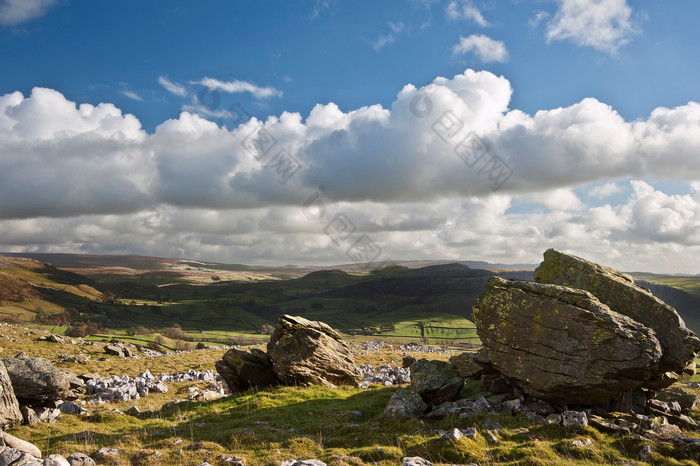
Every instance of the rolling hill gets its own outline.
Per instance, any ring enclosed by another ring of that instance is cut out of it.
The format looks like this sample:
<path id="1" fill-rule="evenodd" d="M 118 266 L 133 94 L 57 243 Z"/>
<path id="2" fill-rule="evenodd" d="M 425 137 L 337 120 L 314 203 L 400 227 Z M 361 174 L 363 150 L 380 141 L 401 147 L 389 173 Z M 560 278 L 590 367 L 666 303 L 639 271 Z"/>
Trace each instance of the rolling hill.
<path id="1" fill-rule="evenodd" d="M 91 320 L 122 333 L 137 327 L 152 329 L 168 327 L 176 323 L 194 339 L 222 339 L 231 334 L 255 335 L 264 325 L 273 325 L 279 315 L 287 313 L 323 321 L 349 334 L 387 338 L 424 338 L 456 343 L 477 343 L 474 327 L 470 320 L 472 307 L 492 275 L 532 281 L 532 271 L 505 264 L 484 264 L 490 268 L 474 268 L 464 265 L 469 262 L 448 263 L 441 261 L 411 261 L 361 273 L 351 267 L 340 268 L 314 267 L 261 267 L 136 256 L 87 256 L 68 254 L 27 254 L 34 259 L 14 255 L 0 257 L 0 318 L 12 322 L 52 323 Z M 637 277 L 659 297 L 675 307 L 693 331 L 700 332 L 700 278 L 644 274 Z"/>

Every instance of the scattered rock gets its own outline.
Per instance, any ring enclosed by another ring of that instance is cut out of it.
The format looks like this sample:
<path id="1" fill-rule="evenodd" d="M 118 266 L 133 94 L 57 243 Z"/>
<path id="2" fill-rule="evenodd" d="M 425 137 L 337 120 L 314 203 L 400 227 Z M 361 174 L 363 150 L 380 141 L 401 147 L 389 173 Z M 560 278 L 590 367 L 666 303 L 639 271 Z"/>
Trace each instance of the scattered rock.
<path id="1" fill-rule="evenodd" d="M 61 336 L 54 334 L 52 334 L 48 336 L 46 340 L 50 342 L 62 344 L 66 343 L 65 342 L 65 338 Z"/>
<path id="2" fill-rule="evenodd" d="M 22 455 L 22 453 L 15 449 L 10 447 L 4 446 L 0 446 L 0 464 L 9 465 L 13 463 L 19 459 Z"/>
<path id="3" fill-rule="evenodd" d="M 651 462 L 651 454 L 653 450 L 651 446 L 647 444 L 645 444 L 639 449 L 638 456 L 640 460 L 640 461 L 647 462 Z"/>
<path id="4" fill-rule="evenodd" d="M 560 419 L 559 423 L 565 431 L 575 431 L 583 427 L 588 425 L 588 417 L 586 412 L 580 411 L 576 411 L 568 410 L 561 413 Z"/>
<path id="5" fill-rule="evenodd" d="M 43 462 L 35 457 L 27 453 L 21 453 L 20 457 L 13 464 L 13 466 L 43 466 Z"/>
<path id="6" fill-rule="evenodd" d="M 488 418 L 481 424 L 481 429 L 498 432 L 504 428 L 497 422 L 490 418 Z"/>
<path id="7" fill-rule="evenodd" d="M 21 412 L 25 423 L 31 426 L 37 424 L 40 420 L 36 413 L 34 409 L 26 405 L 19 408 Z"/>
<path id="8" fill-rule="evenodd" d="M 273 363 L 273 368 L 278 379 L 289 385 L 321 385 L 325 386 L 346 385 L 356 386 L 362 381 L 362 375 L 348 346 L 337 332 L 323 322 L 312 321 L 296 316 L 283 315 L 279 320 L 267 346 L 269 356 Z"/>
<path id="9" fill-rule="evenodd" d="M 29 442 L 18 438 L 6 432 L 2 432 L 2 437 L 6 446 L 15 449 L 21 453 L 26 453 L 33 456 L 37 458 L 41 458 L 42 454 L 38 447 Z"/>
<path id="10" fill-rule="evenodd" d="M 71 463 L 67 461 L 67 459 L 60 455 L 56 454 L 52 454 L 45 458 L 43 462 L 43 466 L 71 466 Z"/>
<path id="11" fill-rule="evenodd" d="M 121 455 L 121 451 L 119 449 L 113 448 L 101 447 L 95 454 L 95 459 L 99 461 L 104 461 Z"/>
<path id="12" fill-rule="evenodd" d="M 83 453 L 77 452 L 78 453 L 73 453 L 67 457 L 68 463 L 72 466 L 95 466 L 95 461 L 91 458 Z"/>
<path id="13" fill-rule="evenodd" d="M 410 370 L 402 367 L 393 367 L 389 365 L 382 365 L 378 368 L 371 365 L 361 365 L 360 369 L 363 375 L 362 386 L 365 387 L 371 384 L 380 384 L 386 386 L 392 386 L 398 384 L 403 384 L 411 382 Z"/>
<path id="14" fill-rule="evenodd" d="M 440 440 L 445 441 L 455 441 L 464 438 L 464 434 L 458 429 L 454 428 L 441 435 Z"/>
<path id="15" fill-rule="evenodd" d="M 86 410 L 77 404 L 71 401 L 67 401 L 60 404 L 58 408 L 62 413 L 67 414 L 80 415 L 88 412 Z"/>
<path id="16" fill-rule="evenodd" d="M 589 448 L 594 446 L 594 445 L 590 438 L 586 438 L 584 439 L 580 439 L 570 442 L 571 447 L 584 448 Z"/>
<path id="17" fill-rule="evenodd" d="M 37 411 L 37 415 L 40 421 L 50 423 L 59 420 L 61 417 L 61 413 L 59 409 L 55 408 L 44 407 Z"/>
<path id="18" fill-rule="evenodd" d="M 476 427 L 468 427 L 470 428 L 462 429 L 461 431 L 465 438 L 472 439 L 476 439 L 478 435 Z"/>
<path id="19" fill-rule="evenodd" d="M 326 463 L 314 459 L 300 460 L 299 461 L 292 459 L 281 462 L 281 466 L 326 466 Z"/>
<path id="20" fill-rule="evenodd" d="M 441 405 L 434 406 L 426 416 L 425 415 L 426 419 L 432 419 L 439 420 L 449 415 L 454 415 L 459 416 L 464 408 L 460 406 L 455 402 L 448 402 L 450 401 L 439 404 Z"/>
<path id="21" fill-rule="evenodd" d="M 436 360 L 420 359 L 413 364 L 411 368 L 411 386 L 414 391 L 419 394 L 428 405 L 436 405 L 446 401 L 451 401 L 456 398 L 464 383 L 455 366 L 448 362 Z"/>
<path id="22" fill-rule="evenodd" d="M 670 441 L 680 436 L 682 432 L 678 426 L 669 423 L 667 417 L 662 416 L 652 419 L 650 428 L 644 431 L 643 436 L 655 441 Z"/>
<path id="23" fill-rule="evenodd" d="M 700 401 L 698 396 L 677 387 L 673 387 L 666 390 L 658 391 L 654 393 L 654 398 L 658 400 L 669 402 L 677 402 L 682 409 L 684 414 L 688 414 L 692 411 L 700 407 Z"/>
<path id="24" fill-rule="evenodd" d="M 421 396 L 412 390 L 407 388 L 399 388 L 391 397 L 383 413 L 385 418 L 394 419 L 418 419 L 422 417 L 429 407 L 423 400 Z"/>
<path id="25" fill-rule="evenodd" d="M 233 466 L 245 466 L 245 463 L 241 457 L 224 455 L 219 455 L 219 459 L 222 463 L 229 464 Z"/>
<path id="26" fill-rule="evenodd" d="M 484 437 L 486 441 L 489 445 L 496 445 L 499 443 L 499 439 L 494 431 L 486 431 L 484 435 Z"/>
<path id="27" fill-rule="evenodd" d="M 404 457 L 402 461 L 402 466 L 433 466 L 433 463 L 420 457 Z"/>
<path id="28" fill-rule="evenodd" d="M 509 400 L 502 403 L 500 408 L 501 412 L 504 412 L 511 415 L 516 415 L 521 413 L 524 409 L 521 403 L 520 399 L 516 399 L 512 400 Z"/>
<path id="29" fill-rule="evenodd" d="M 629 425 L 619 425 L 612 420 L 607 419 L 596 415 L 588 416 L 588 421 L 591 426 L 602 432 L 617 434 L 623 434 L 625 435 L 630 434 L 631 430 Z"/>
<path id="30" fill-rule="evenodd" d="M 121 357 L 125 357 L 122 347 L 112 344 L 107 344 L 109 345 L 105 345 L 104 349 L 105 353 L 111 355 Z"/>

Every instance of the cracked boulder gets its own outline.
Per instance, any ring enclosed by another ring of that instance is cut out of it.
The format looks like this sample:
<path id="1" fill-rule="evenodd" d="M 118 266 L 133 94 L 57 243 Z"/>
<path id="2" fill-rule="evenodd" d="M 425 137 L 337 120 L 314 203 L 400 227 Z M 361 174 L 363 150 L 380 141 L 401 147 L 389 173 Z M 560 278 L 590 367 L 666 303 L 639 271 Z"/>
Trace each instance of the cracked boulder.
<path id="1" fill-rule="evenodd" d="M 286 385 L 320 385 L 332 387 L 336 385 L 348 385 L 357 386 L 362 380 L 363 374 L 357 365 L 349 348 L 336 331 L 323 322 L 312 321 L 297 316 L 283 315 L 279 320 L 267 346 L 269 356 L 272 362 L 275 375 Z"/>
<path id="2" fill-rule="evenodd" d="M 35 357 L 15 357 L 2 360 L 6 368 L 17 398 L 20 403 L 27 403 L 77 399 L 85 390 L 85 383 L 71 372 L 58 370 L 47 359 Z"/>
<path id="3" fill-rule="evenodd" d="M 663 388 L 670 385 L 678 379 L 678 374 L 682 373 L 694 360 L 696 355 L 700 350 L 700 340 L 686 325 L 675 309 L 654 296 L 650 291 L 636 284 L 631 277 L 611 269 L 549 248 L 544 254 L 544 260 L 534 272 L 534 277 L 538 282 L 555 284 L 587 290 L 613 311 L 627 316 L 653 330 L 661 346 L 662 354 L 659 367 L 660 375 L 657 381 L 650 381 L 648 388 Z"/>
<path id="4" fill-rule="evenodd" d="M 11 381 L 4 364 L 0 361 L 0 428 L 3 429 L 14 427 L 22 423 L 23 418 Z"/>
<path id="5" fill-rule="evenodd" d="M 642 386 L 659 375 L 659 363 L 662 355 L 661 346 L 654 331 L 624 315 L 612 311 L 589 292 L 557 285 L 518 281 L 508 281 L 498 277 L 489 279 L 487 292 L 480 297 L 472 313 L 478 335 L 486 349 L 477 360 L 501 373 L 510 382 L 520 387 L 528 394 L 556 404 L 588 404 L 594 401 L 613 399 L 622 393 Z"/>
<path id="6" fill-rule="evenodd" d="M 262 350 L 252 347 L 250 352 L 232 348 L 223 355 L 222 360 L 215 362 L 216 369 L 229 388 L 231 392 L 241 392 L 253 388 L 260 388 L 278 385 L 278 382 L 272 368 L 272 364 L 267 354 Z"/>

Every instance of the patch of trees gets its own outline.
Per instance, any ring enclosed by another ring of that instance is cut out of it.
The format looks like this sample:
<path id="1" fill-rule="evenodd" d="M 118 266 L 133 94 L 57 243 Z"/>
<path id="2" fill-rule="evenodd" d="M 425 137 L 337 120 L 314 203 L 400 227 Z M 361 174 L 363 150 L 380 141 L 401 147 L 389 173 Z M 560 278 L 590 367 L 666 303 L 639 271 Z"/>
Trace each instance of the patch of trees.
<path id="1" fill-rule="evenodd" d="M 107 330 L 99 324 L 92 322 L 88 320 L 87 322 L 78 321 L 72 322 L 70 326 L 66 330 L 64 334 L 71 337 L 80 338 L 95 334 L 103 333 Z"/>
<path id="2" fill-rule="evenodd" d="M 34 322 L 38 324 L 47 325 L 58 325 L 69 322 L 76 313 L 73 308 L 71 313 L 69 310 L 64 310 L 60 312 L 50 314 L 42 312 L 42 309 L 40 308 L 37 313 L 34 317 Z"/>
<path id="3" fill-rule="evenodd" d="M 192 342 L 194 338 L 183 331 L 181 327 L 178 323 L 173 323 L 171 327 L 165 328 L 160 329 L 159 332 L 161 335 L 174 340 L 180 340 Z"/>

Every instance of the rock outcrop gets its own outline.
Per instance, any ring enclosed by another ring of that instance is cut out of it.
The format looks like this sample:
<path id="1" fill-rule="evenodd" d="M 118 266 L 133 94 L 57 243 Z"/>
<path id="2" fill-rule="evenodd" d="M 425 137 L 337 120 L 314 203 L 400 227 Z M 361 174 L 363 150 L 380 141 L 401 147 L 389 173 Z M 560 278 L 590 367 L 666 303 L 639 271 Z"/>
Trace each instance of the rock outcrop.
<path id="1" fill-rule="evenodd" d="M 700 350 L 700 340 L 686 325 L 675 309 L 654 296 L 650 291 L 634 283 L 633 279 L 627 275 L 572 255 L 549 249 L 544 254 L 544 260 L 534 272 L 535 279 L 540 282 L 567 286 L 589 291 L 613 311 L 627 316 L 655 331 L 663 352 L 659 368 L 661 373 L 670 372 L 680 373 L 694 360 L 695 356 Z M 670 376 L 652 388 L 659 388 L 670 385 L 678 378 Z"/>
<path id="2" fill-rule="evenodd" d="M 273 364 L 273 369 L 278 379 L 287 385 L 297 385 L 301 386 L 314 385 L 332 386 L 339 385 L 358 385 L 362 379 L 362 373 L 356 365 L 351 351 L 338 333 L 324 322 L 312 321 L 296 316 L 285 315 L 280 318 L 267 346 L 269 356 Z"/>
<path id="3" fill-rule="evenodd" d="M 251 348 L 250 352 L 232 348 L 223 355 L 222 360 L 216 362 L 215 366 L 218 373 L 219 373 L 231 392 L 241 392 L 253 388 L 262 388 L 280 384 L 273 370 L 271 360 L 265 352 L 256 348 Z"/>
<path id="4" fill-rule="evenodd" d="M 16 397 L 11 382 L 10 378 L 4 364 L 0 363 L 0 428 L 4 429 L 16 426 L 22 423 L 23 417 Z"/>
<path id="5" fill-rule="evenodd" d="M 637 388 L 658 377 L 662 350 L 655 332 L 630 318 L 612 311 L 589 292 L 557 285 L 518 281 L 509 281 L 494 276 L 488 283 L 488 291 L 480 297 L 472 315 L 480 338 L 487 351 L 489 365 L 528 394 L 556 403 L 588 403 L 595 400 L 610 400 L 624 392 Z"/>
<path id="6" fill-rule="evenodd" d="M 70 372 L 57 370 L 47 359 L 32 357 L 16 357 L 3 359 L 2 361 L 7 369 L 14 391 L 18 401 L 30 403 L 60 400 L 72 400 L 78 398 L 79 394 L 84 393 L 85 385 L 83 381 Z"/>
<path id="7" fill-rule="evenodd" d="M 419 394 L 428 405 L 436 405 L 448 401 L 454 400 L 463 386 L 464 380 L 460 377 L 456 367 L 449 362 L 436 360 L 420 359 L 411 366 L 411 386 L 412 390 Z"/>

